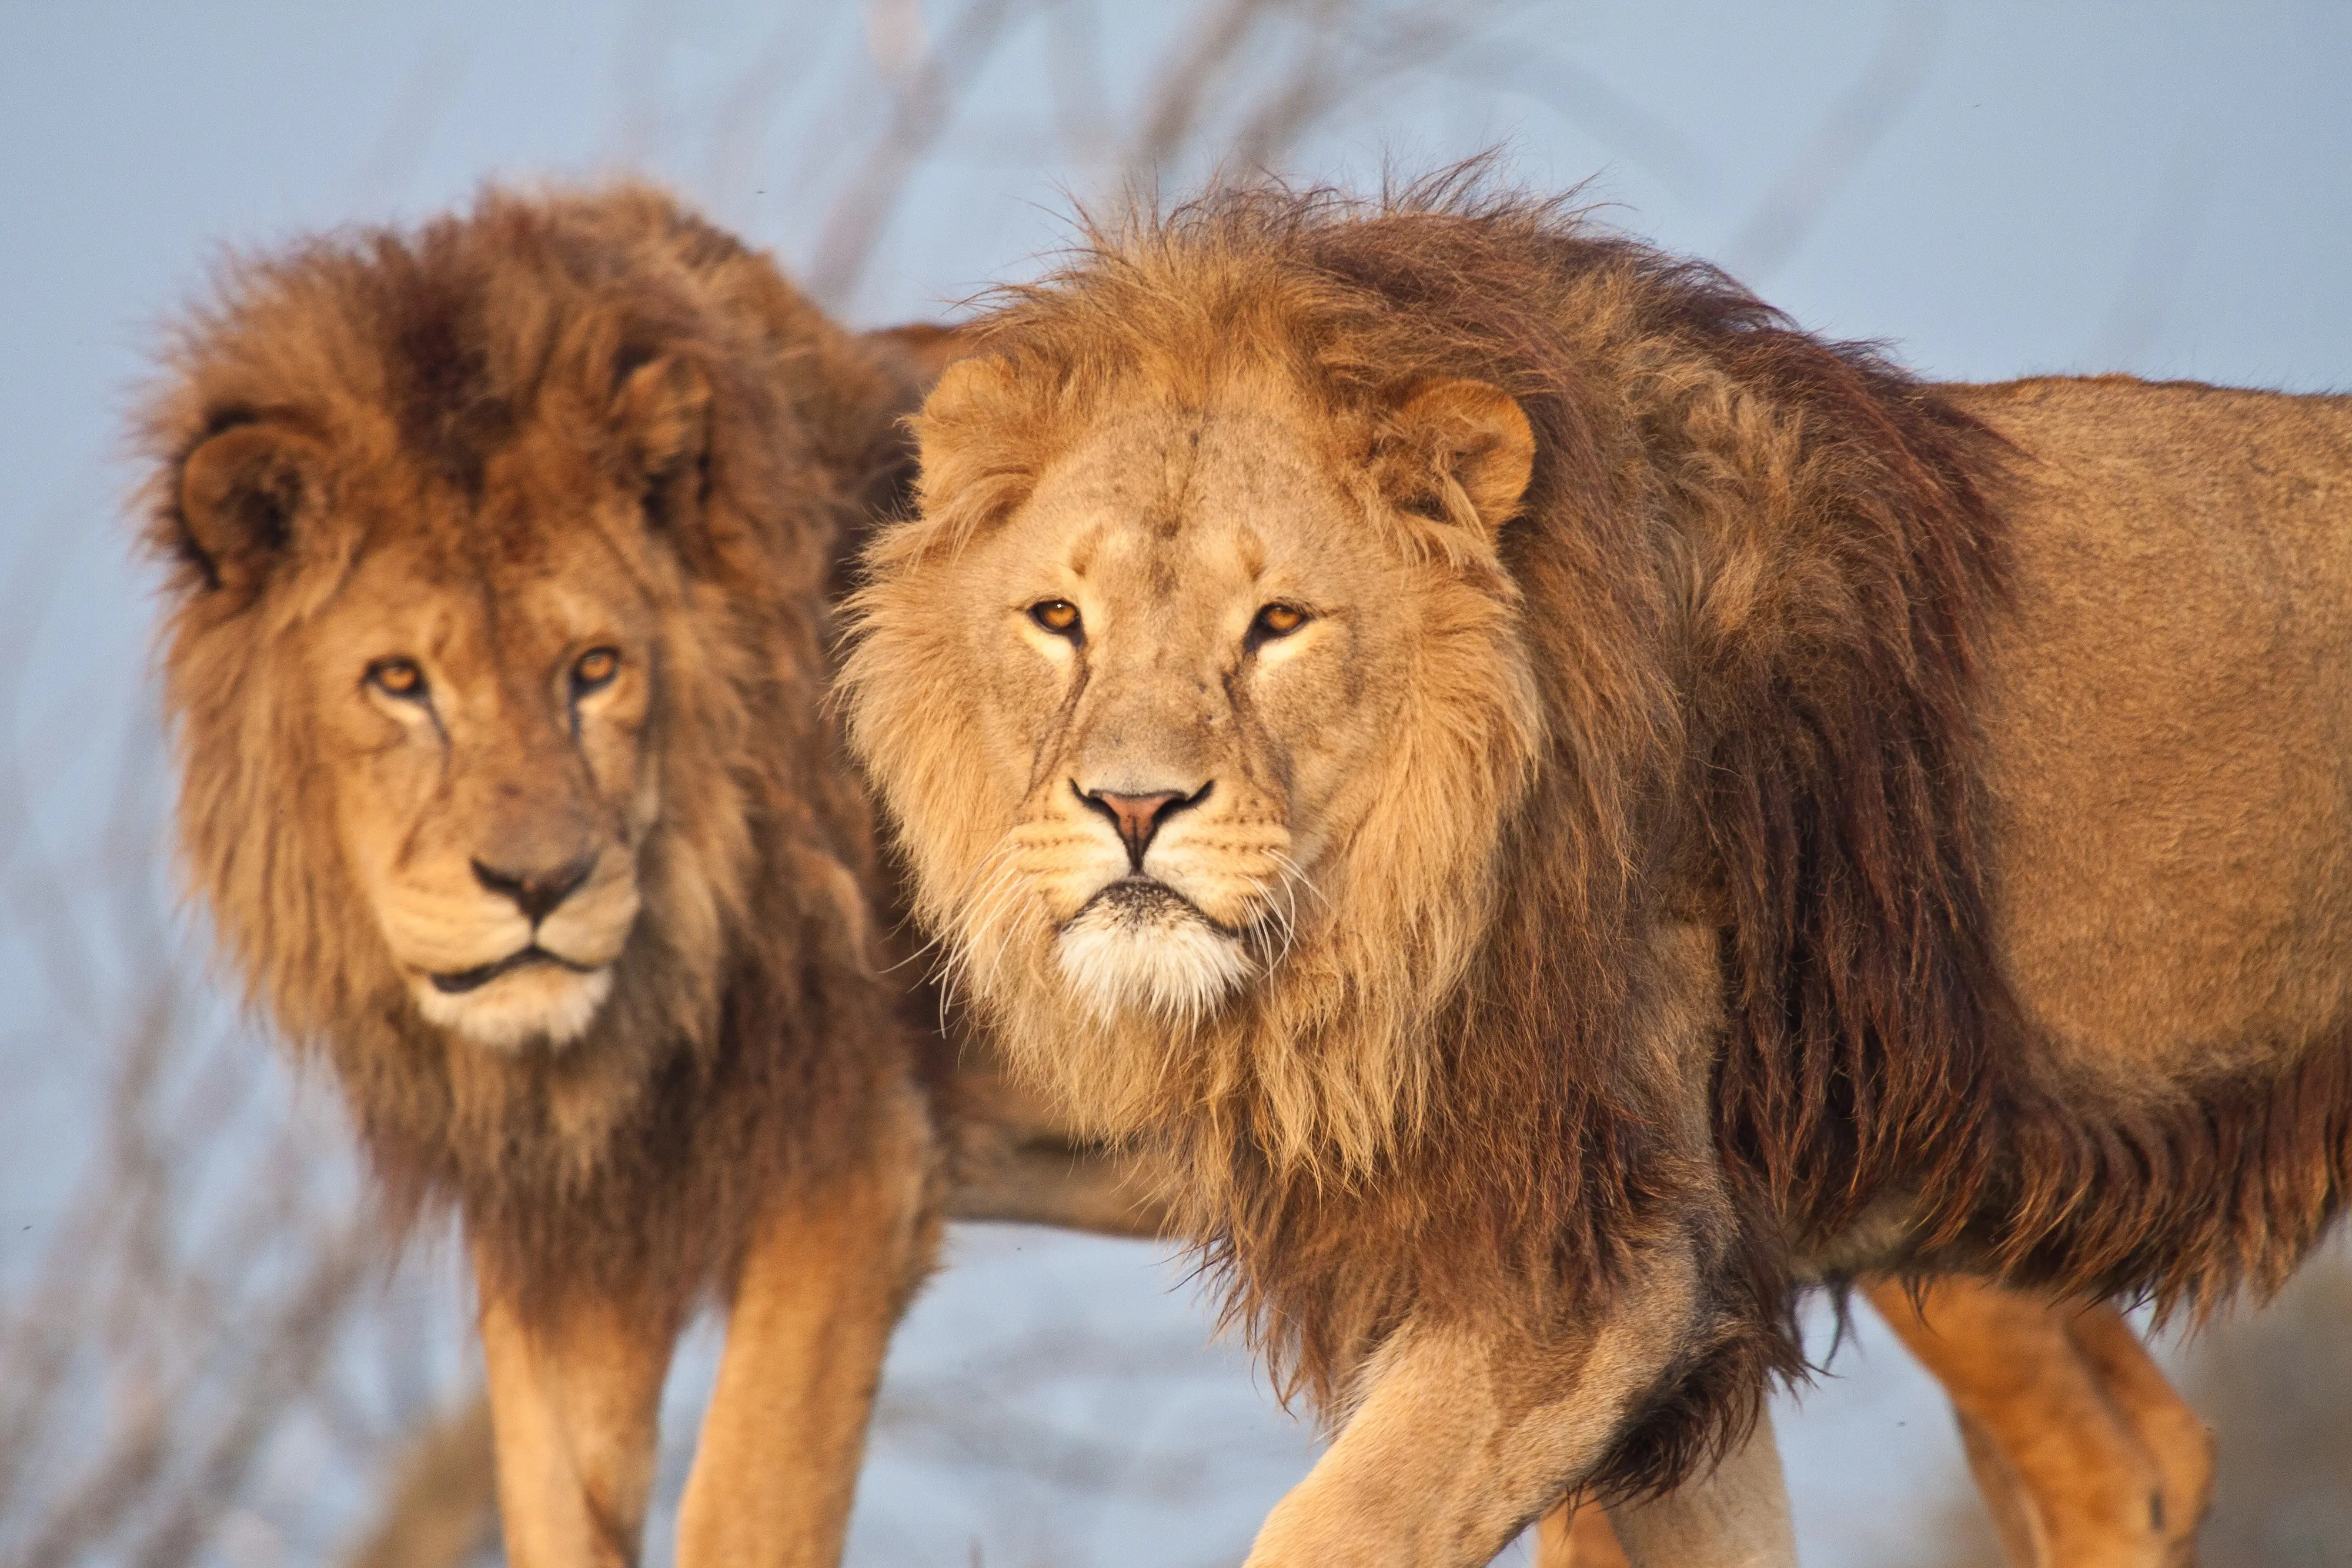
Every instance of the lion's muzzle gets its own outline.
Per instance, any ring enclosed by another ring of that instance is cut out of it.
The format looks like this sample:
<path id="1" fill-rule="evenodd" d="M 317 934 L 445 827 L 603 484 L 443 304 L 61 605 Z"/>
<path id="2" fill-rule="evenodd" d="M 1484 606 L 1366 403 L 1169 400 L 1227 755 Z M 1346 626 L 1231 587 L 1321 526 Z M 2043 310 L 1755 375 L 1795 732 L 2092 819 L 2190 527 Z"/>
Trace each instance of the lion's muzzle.
<path id="1" fill-rule="evenodd" d="M 408 975 L 412 996 L 426 1019 L 478 1045 L 505 1051 L 536 1041 L 561 1047 L 585 1032 L 612 990 L 613 972 L 638 914 L 639 895 L 632 857 L 621 844 L 586 845 L 560 811 L 527 821 L 527 831 L 492 833 L 499 851 L 417 866 L 378 885 L 379 914 Z"/>
<path id="2" fill-rule="evenodd" d="M 598 855 L 593 851 L 552 866 L 515 871 L 494 868 L 477 857 L 471 861 L 473 874 L 487 891 L 509 898 L 535 927 L 586 882 L 595 867 Z"/>
<path id="3" fill-rule="evenodd" d="M 1102 789 L 1085 789 L 1073 779 L 1071 789 L 1082 803 L 1109 819 L 1126 849 L 1131 870 L 1140 874 L 1150 844 L 1166 821 L 1178 811 L 1197 806 L 1210 794 L 1214 782 L 1204 783 L 1192 792 L 1167 789 L 1140 793 L 1123 793 Z"/>

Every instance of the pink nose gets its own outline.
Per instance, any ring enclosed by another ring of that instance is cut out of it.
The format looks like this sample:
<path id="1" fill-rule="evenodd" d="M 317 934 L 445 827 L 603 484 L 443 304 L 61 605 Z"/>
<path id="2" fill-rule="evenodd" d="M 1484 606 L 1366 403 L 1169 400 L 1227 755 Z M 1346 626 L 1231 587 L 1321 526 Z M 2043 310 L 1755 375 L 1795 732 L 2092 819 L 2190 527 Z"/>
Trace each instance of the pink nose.
<path id="1" fill-rule="evenodd" d="M 1082 799 L 1111 818 L 1128 852 L 1132 870 L 1140 871 L 1146 850 L 1172 805 L 1190 802 L 1187 796 L 1172 791 L 1131 795 L 1097 791 L 1084 793 Z"/>

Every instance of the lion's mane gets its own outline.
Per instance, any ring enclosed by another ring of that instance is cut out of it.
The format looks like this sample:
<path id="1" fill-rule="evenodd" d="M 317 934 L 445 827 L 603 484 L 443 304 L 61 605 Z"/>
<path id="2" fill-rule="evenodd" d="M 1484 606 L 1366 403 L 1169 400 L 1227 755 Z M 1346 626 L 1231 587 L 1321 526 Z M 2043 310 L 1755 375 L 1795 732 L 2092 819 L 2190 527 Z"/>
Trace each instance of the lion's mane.
<path id="1" fill-rule="evenodd" d="M 484 194 L 474 210 L 415 230 L 350 232 L 227 266 L 212 299 L 179 324 L 140 431 L 152 472 L 144 540 L 168 570 L 161 655 L 180 772 L 184 862 L 249 995 L 299 1049 L 331 1064 L 398 1221 L 454 1197 L 476 1248 L 529 1288 L 687 1292 L 725 1276 L 756 1205 L 857 1156 L 879 1085 L 907 1070 L 904 1041 L 866 945 L 870 823 L 823 716 L 826 585 L 866 502 L 904 481 L 905 447 L 892 423 L 916 393 L 916 372 L 834 328 L 761 258 L 647 187 L 573 195 Z M 555 421 L 620 465 L 674 432 L 603 430 L 585 418 L 633 367 L 666 358 L 693 369 L 708 390 L 705 444 L 663 544 L 683 561 L 659 604 L 663 662 L 653 732 L 665 809 L 640 857 L 644 904 L 611 997 L 585 1036 L 559 1051 L 490 1052 L 424 1023 L 408 1001 L 338 843 L 301 685 L 286 664 L 286 640 L 368 542 L 348 530 L 301 542 L 296 564 L 253 583 L 226 578 L 181 515 L 179 472 L 207 437 L 260 418 L 290 423 L 323 444 L 336 464 L 477 488 L 488 456 L 537 422 Z"/>
<path id="2" fill-rule="evenodd" d="M 1120 377 L 1165 377 L 1177 403 L 1229 371 L 1282 366 L 1358 450 L 1402 389 L 1456 377 L 1497 384 L 1517 399 L 1538 437 L 1532 484 L 1499 546 L 1540 688 L 1544 729 L 1530 784 L 1465 775 L 1455 791 L 1495 850 L 1436 862 L 1440 882 L 1328 916 L 1340 925 L 1407 904 L 1488 911 L 1464 959 L 1432 924 L 1396 923 L 1370 943 L 1380 973 L 1277 964 L 1264 984 L 1308 993 L 1252 1000 L 1160 1052 L 1156 1097 L 1120 1113 L 1151 1130 L 1241 1318 L 1278 1365 L 1328 1406 L 1406 1313 L 1517 1312 L 1609 1291 L 1646 1236 L 1687 1220 L 1712 1178 L 1673 1153 L 1660 1124 L 1670 1100 L 1642 1045 L 1662 1030 L 1656 932 L 1683 922 L 1717 933 L 1722 1025 L 1709 1101 L 1732 1223 L 1715 1222 L 1716 1339 L 1636 1421 L 1597 1485 L 1659 1484 L 1752 1416 L 1764 1372 L 1801 1364 L 1790 1313 L 1792 1261 L 1890 1197 L 1908 1206 L 1922 1240 L 2065 1289 L 2206 1297 L 2252 1270 L 2274 1279 L 2336 1206 L 2347 1160 L 2339 1054 L 2207 1103 L 2084 1115 L 2068 1086 L 2038 1082 L 1990 947 L 1979 677 L 2010 568 L 2004 510 L 2018 457 L 1950 402 L 1864 346 L 1808 336 L 1717 271 L 1594 227 L 1558 204 L 1492 193 L 1474 172 L 1361 204 L 1325 192 L 1244 189 L 1094 235 L 1063 272 L 1005 296 L 969 333 L 1002 366 L 998 405 L 971 413 L 924 486 L 925 516 L 881 539 L 864 614 L 879 613 L 896 564 L 968 538 L 1013 510 Z M 854 729 L 905 686 L 862 646 L 849 663 Z M 933 727 L 932 757 L 952 754 L 955 670 L 930 671 L 940 702 L 873 723 Z M 1354 1040 L 1410 1015 L 1417 1060 L 1402 1068 Z M 1333 1136 L 1329 1105 L 1370 1105 L 1370 1149 Z M 1277 1092 L 1302 1055 L 1320 1092 Z"/>

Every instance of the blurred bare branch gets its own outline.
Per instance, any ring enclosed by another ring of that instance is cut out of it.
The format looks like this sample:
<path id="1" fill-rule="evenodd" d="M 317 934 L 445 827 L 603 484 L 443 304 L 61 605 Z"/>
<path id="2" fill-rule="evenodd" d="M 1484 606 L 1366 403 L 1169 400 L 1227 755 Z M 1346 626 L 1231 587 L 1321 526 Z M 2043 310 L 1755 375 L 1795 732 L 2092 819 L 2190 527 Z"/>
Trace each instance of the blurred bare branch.
<path id="1" fill-rule="evenodd" d="M 1730 272 L 1751 282 L 1769 276 L 1795 252 L 1849 181 L 1884 141 L 1923 87 L 1941 37 L 1945 13 L 1939 0 L 1895 0 L 1880 45 L 1859 78 L 1841 96 L 1748 217 L 1730 237 L 1717 258 Z"/>
<path id="2" fill-rule="evenodd" d="M 2221 169 L 2211 141 L 2193 121 L 2182 132 L 2167 164 L 2147 218 L 2136 239 L 2114 302 L 2091 339 L 2084 354 L 2085 369 L 2095 371 L 2143 369 L 2135 363 L 2157 339 L 2200 238 L 2204 216 L 2220 188 Z"/>
<path id="3" fill-rule="evenodd" d="M 453 41 L 438 39 L 423 50 L 400 84 L 375 141 L 363 161 L 352 184 L 359 210 L 373 214 L 391 206 L 405 195 L 422 166 L 435 139 L 454 107 L 466 73 L 466 57 Z"/>
<path id="4" fill-rule="evenodd" d="M 356 1548 L 343 1559 L 349 1568 L 457 1568 L 478 1561 L 496 1546 L 499 1536 L 489 1413 L 486 1399 L 475 1398 L 429 1422 L 415 1433 L 394 1470 L 382 1511 Z"/>
<path id="5" fill-rule="evenodd" d="M 898 209 L 912 173 L 951 120 L 960 94 L 987 68 L 1016 12 L 1019 0 L 970 0 L 933 47 L 919 45 L 896 83 L 893 109 L 886 127 L 846 180 L 847 189 L 822 225 L 804 282 L 820 300 L 844 299 L 866 269 L 889 218 Z"/>
<path id="6" fill-rule="evenodd" d="M 1514 33 L 1501 37 L 1483 37 L 1460 49 L 1450 63 L 1431 68 L 1464 92 L 1510 92 L 1537 102 L 1600 142 L 1645 168 L 1685 199 L 1710 198 L 1718 193 L 1722 176 L 1714 160 L 1671 120 L 1648 110 L 1591 70 L 1540 42 Z"/>
<path id="7" fill-rule="evenodd" d="M 110 768 L 111 798 L 101 790 L 66 862 L 32 825 L 63 817 L 59 792 L 78 786 L 70 770 L 44 777 L 69 750 L 17 752 L 0 782 L 0 900 L 15 917 L 0 929 L 0 964 L 38 975 L 39 988 L 19 993 L 8 1069 L 21 1083 L 36 1063 L 85 1061 L 110 1082 L 83 1131 L 69 1123 L 11 1129 L 88 1155 L 38 1224 L 21 1227 L 0 1262 L 0 1560 L 25 1568 L 106 1561 L 139 1568 L 318 1558 L 351 1506 L 352 1490 L 289 1483 L 322 1464 L 345 1475 L 376 1469 L 408 1422 L 404 1409 L 380 1410 L 374 1421 L 321 1420 L 322 1393 L 389 1288 L 405 1295 L 415 1282 L 386 1281 L 342 1129 L 294 1103 L 284 1067 L 214 992 L 195 947 L 168 915 L 161 744 L 152 713 L 142 713 Z M 362 1409 L 381 1404 L 353 1386 L 333 1399 Z M 445 1339 L 414 1352 L 447 1361 Z"/>

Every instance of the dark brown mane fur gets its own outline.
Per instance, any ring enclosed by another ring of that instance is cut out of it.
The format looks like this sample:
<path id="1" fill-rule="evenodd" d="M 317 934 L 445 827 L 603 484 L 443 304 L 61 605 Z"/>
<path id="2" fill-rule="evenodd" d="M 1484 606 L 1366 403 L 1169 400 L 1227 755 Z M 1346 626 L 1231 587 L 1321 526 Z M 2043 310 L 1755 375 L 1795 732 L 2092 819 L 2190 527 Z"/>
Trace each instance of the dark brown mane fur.
<path id="1" fill-rule="evenodd" d="M 761 258 L 650 189 L 623 186 L 592 194 L 529 198 L 491 192 L 469 213 L 407 232 L 363 230 L 235 265 L 174 337 L 141 433 L 152 473 L 146 545 L 173 566 L 161 653 L 183 774 L 181 826 L 191 878 L 252 996 L 295 1044 L 331 1064 L 398 1218 L 454 1199 L 473 1241 L 510 1281 L 673 1301 L 725 1279 L 755 1207 L 858 1156 L 878 1088 L 908 1067 L 891 989 L 872 971 L 861 907 L 870 856 L 866 808 L 841 773 L 820 702 L 826 675 L 824 585 L 867 498 L 905 480 L 896 418 L 914 399 L 916 376 L 834 328 Z M 609 1000 L 586 1036 L 562 1051 L 484 1051 L 422 1022 L 404 995 L 336 844 L 303 706 L 275 673 L 287 635 L 334 583 L 333 557 L 372 543 L 328 506 L 286 565 L 229 582 L 180 515 L 180 465 L 208 434 L 262 417 L 312 434 L 339 465 L 426 497 L 396 526 L 478 531 L 478 559 L 495 558 L 497 535 L 474 507 L 486 461 L 535 422 L 571 419 L 609 465 L 628 465 L 627 434 L 593 434 L 577 411 L 604 408 L 628 372 L 658 358 L 694 367 L 709 390 L 708 448 L 645 549 L 677 554 L 685 597 L 664 608 L 697 639 L 697 657 L 671 661 L 655 721 L 666 804 L 644 855 L 644 904 Z M 718 902 L 723 926 L 716 951 L 671 943 L 664 904 L 691 885 Z"/>

